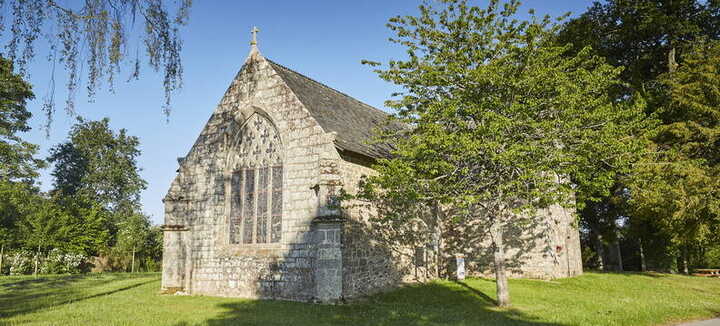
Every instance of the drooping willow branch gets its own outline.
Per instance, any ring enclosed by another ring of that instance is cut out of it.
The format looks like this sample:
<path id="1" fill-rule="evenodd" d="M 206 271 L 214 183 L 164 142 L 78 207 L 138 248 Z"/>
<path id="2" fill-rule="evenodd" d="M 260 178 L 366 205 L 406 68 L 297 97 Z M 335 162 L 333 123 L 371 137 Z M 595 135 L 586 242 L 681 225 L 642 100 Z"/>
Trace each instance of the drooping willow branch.
<path id="1" fill-rule="evenodd" d="M 181 58 L 182 42 L 179 35 L 179 29 L 187 23 L 192 0 L 84 0 L 79 4 L 68 5 L 58 0 L 0 0 L 0 34 L 3 43 L 2 55 L 13 61 L 18 72 L 27 77 L 29 64 L 36 57 L 39 41 L 47 41 L 48 58 L 53 66 L 59 63 L 67 74 L 66 86 L 68 94 L 64 104 L 65 110 L 69 115 L 75 115 L 75 100 L 79 86 L 84 83 L 90 102 L 106 82 L 109 91 L 114 91 L 114 83 L 123 65 L 129 66 L 128 81 L 140 78 L 140 47 L 144 48 L 145 58 L 152 70 L 163 73 L 164 99 L 161 112 L 168 118 L 170 114 L 172 97 L 175 91 L 182 87 L 182 75 L 183 71 Z M 47 117 L 46 128 L 50 127 L 55 111 L 55 96 L 44 96 L 43 110 Z M 136 23 L 137 18 L 143 20 L 142 25 Z M 133 50 L 128 44 L 138 44 Z"/>

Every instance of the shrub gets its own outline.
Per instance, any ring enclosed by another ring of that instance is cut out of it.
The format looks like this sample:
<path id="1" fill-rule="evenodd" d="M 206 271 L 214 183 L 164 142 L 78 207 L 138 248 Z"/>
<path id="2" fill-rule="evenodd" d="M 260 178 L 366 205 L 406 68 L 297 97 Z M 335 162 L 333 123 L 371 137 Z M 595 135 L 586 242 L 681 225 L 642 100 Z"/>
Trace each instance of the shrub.
<path id="1" fill-rule="evenodd" d="M 18 275 L 29 274 L 33 272 L 34 256 L 32 252 L 25 250 L 20 250 L 13 252 L 8 255 L 9 275 Z"/>
<path id="2" fill-rule="evenodd" d="M 41 264 L 40 273 L 45 274 L 75 274 L 84 272 L 88 266 L 86 262 L 87 258 L 85 255 L 77 253 L 66 253 L 57 248 L 51 250 Z"/>

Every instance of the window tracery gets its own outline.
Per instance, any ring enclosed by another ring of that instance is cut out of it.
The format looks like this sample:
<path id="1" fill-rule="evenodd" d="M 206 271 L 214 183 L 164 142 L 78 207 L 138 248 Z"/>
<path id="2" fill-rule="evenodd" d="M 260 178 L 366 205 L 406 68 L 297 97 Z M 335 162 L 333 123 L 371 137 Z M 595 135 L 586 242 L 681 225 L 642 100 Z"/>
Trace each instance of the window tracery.
<path id="1" fill-rule="evenodd" d="M 255 112 L 247 120 L 234 137 L 233 148 L 229 157 L 230 185 L 229 240 L 230 244 L 251 244 L 276 243 L 280 241 L 282 220 L 282 203 L 283 165 L 281 151 L 282 145 L 278 131 L 268 118 Z"/>

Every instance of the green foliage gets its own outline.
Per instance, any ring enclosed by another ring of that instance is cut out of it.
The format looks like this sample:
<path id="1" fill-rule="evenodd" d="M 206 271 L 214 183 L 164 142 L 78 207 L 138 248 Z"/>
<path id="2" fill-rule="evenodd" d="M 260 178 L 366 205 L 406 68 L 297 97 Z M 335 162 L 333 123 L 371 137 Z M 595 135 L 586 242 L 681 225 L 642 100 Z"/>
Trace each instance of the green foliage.
<path id="1" fill-rule="evenodd" d="M 551 42 L 558 27 L 547 17 L 526 22 L 512 21 L 518 3 L 510 1 L 502 8 L 495 1 L 485 10 L 469 6 L 463 1 L 444 1 L 448 6 L 441 11 L 421 6 L 421 17 L 397 17 L 391 20 L 391 28 L 399 36 L 395 41 L 408 47 L 408 61 L 391 61 L 387 69 L 378 71 L 382 78 L 402 86 L 408 90 L 401 99 L 388 103 L 398 110 L 398 118 L 414 127 L 403 131 L 397 145 L 395 164 L 423 173 L 420 179 L 439 178 L 452 197 L 474 202 L 523 200 L 523 204 L 536 208 L 567 201 L 572 190 L 568 182 L 558 182 L 558 178 L 571 178 L 584 196 L 609 188 L 613 175 L 632 161 L 630 155 L 638 147 L 628 136 L 639 124 L 641 104 L 629 105 L 613 103 L 607 91 L 618 83 L 616 77 L 621 71 L 606 64 L 587 49 L 568 57 L 568 47 L 555 45 Z"/>
<path id="2" fill-rule="evenodd" d="M 375 70 L 381 78 L 400 86 L 405 90 L 386 104 L 397 110 L 395 118 L 408 126 L 383 136 L 396 147 L 391 159 L 380 160 L 376 168 L 378 175 L 368 178 L 362 195 L 377 203 L 380 210 L 378 220 L 405 243 L 423 236 L 408 236 L 414 233 L 437 239 L 440 231 L 454 254 L 473 252 L 489 234 L 492 244 L 500 306 L 509 304 L 505 278 L 504 233 L 511 228 L 537 228 L 537 212 L 553 205 L 574 206 L 576 198 L 580 203 L 608 194 L 617 175 L 628 172 L 645 145 L 632 135 L 645 129 L 643 101 L 637 96 L 633 102 L 618 102 L 610 95 L 621 83 L 618 78 L 622 70 L 607 64 L 588 47 L 573 53 L 570 45 L 558 45 L 556 35 L 561 27 L 548 16 L 538 17 L 531 12 L 529 22 L 514 19 L 519 1 L 491 1 L 487 8 L 472 6 L 466 0 L 442 0 L 434 7 L 423 3 L 418 16 L 393 17 L 388 25 L 396 36 L 390 40 L 407 48 L 407 60 L 389 61 L 386 68 Z M 435 208 L 428 218 L 416 212 Z"/>
<path id="3" fill-rule="evenodd" d="M 116 133 L 109 127 L 109 119 L 105 118 L 99 121 L 85 121 L 81 120 L 73 126 L 67 141 L 53 147 L 48 161 L 54 164 L 52 175 L 55 179 L 55 188 L 59 196 L 73 196 L 78 195 L 100 204 L 107 209 L 115 213 L 131 210 L 139 205 L 139 196 L 141 191 L 146 188 L 146 182 L 139 175 L 140 169 L 137 165 L 137 158 L 140 154 L 138 137 L 127 135 L 125 128 Z"/>
<path id="4" fill-rule="evenodd" d="M 8 32 L 3 45 L 8 57 L 17 64 L 21 74 L 27 76 L 28 66 L 40 50 L 47 49 L 47 57 L 54 73 L 56 64 L 62 67 L 67 74 L 67 96 L 65 109 L 68 114 L 74 115 L 75 96 L 80 85 L 85 84 L 90 100 L 106 80 L 111 91 L 123 64 L 128 65 L 131 71 L 130 79 L 138 79 L 140 74 L 140 53 L 144 50 L 148 64 L 155 71 L 162 71 L 165 97 L 163 112 L 169 116 L 171 95 L 181 87 L 183 70 L 180 54 L 183 46 L 178 32 L 188 21 L 192 0 L 171 1 L 157 0 L 87 0 L 68 3 L 50 0 L 9 0 L 2 2 L 4 19 L 0 20 L 0 29 Z M 47 127 L 49 127 L 55 113 L 54 81 L 49 95 L 45 97 L 42 109 L 47 116 Z M 38 47 L 38 41 L 47 43 L 47 47 Z M 136 26 L 136 18 L 143 23 Z M 82 73 L 87 74 L 83 83 Z"/>
<path id="5" fill-rule="evenodd" d="M 720 39 L 720 2 L 691 0 L 644 0 L 640 1 L 609 0 L 595 3 L 585 13 L 567 23 L 560 32 L 557 39 L 558 44 L 572 43 L 574 47 L 571 51 L 578 52 L 588 46 L 614 66 L 625 68 L 619 77 L 624 83 L 613 88 L 611 96 L 621 103 L 631 100 L 639 93 L 647 100 L 646 112 L 652 113 L 648 118 L 656 119 L 660 124 L 650 123 L 634 136 L 649 140 L 646 152 L 651 153 L 628 173 L 619 171 L 613 186 L 617 191 L 596 202 L 587 202 L 588 209 L 581 211 L 582 222 L 594 233 L 603 237 L 608 245 L 620 234 L 630 238 L 638 238 L 655 253 L 648 263 L 666 270 L 676 264 L 668 256 L 678 253 L 679 237 L 708 234 L 707 222 L 713 219 L 702 211 L 709 206 L 704 203 L 714 201 L 711 189 L 716 188 L 717 173 L 707 169 L 707 156 L 688 154 L 694 151 L 703 151 L 712 156 L 712 131 L 704 124 L 713 123 L 712 112 L 718 105 L 708 98 L 717 88 L 716 72 L 703 68 L 689 68 L 711 54 L 708 41 Z M 698 54 L 698 44 L 706 47 L 702 55 Z M 607 210 L 607 203 L 615 203 L 615 209 Z M 707 118 L 707 122 L 696 123 Z"/>
<path id="6" fill-rule="evenodd" d="M 716 268 L 720 268 L 720 246 L 716 246 L 709 249 L 705 254 L 704 261 L 705 259 L 706 265 L 703 267 Z"/>
<path id="7" fill-rule="evenodd" d="M 30 131 L 28 124 L 31 114 L 26 107 L 27 101 L 34 98 L 30 85 L 18 75 L 13 73 L 13 67 L 12 62 L 0 57 L 0 181 L 22 181 L 31 184 L 38 175 L 37 169 L 44 167 L 44 161 L 34 158 L 39 146 L 24 141 L 20 138 L 19 133 Z"/>
<path id="8" fill-rule="evenodd" d="M 87 256 L 96 254 L 105 247 L 108 240 L 109 234 L 107 227 L 108 213 L 96 204 L 88 203 L 86 207 L 80 200 L 65 200 L 65 204 L 61 205 L 51 200 L 38 195 L 32 195 L 26 197 L 22 205 L 23 209 L 20 214 L 22 218 L 17 221 L 18 232 L 22 237 L 19 242 L 22 247 L 43 252 L 56 248 L 66 252 L 81 253 Z"/>
<path id="9" fill-rule="evenodd" d="M 57 248 L 51 250 L 43 259 L 39 268 L 39 273 L 44 274 L 75 274 L 85 272 L 87 265 L 86 263 L 87 257 L 82 254 L 64 252 Z"/>
<path id="10" fill-rule="evenodd" d="M 27 202 L 27 197 L 32 195 L 28 185 L 23 183 L 15 183 L 4 181 L 0 181 L 0 245 L 7 247 L 11 247 L 17 243 L 21 238 L 17 230 L 17 222 L 22 217 L 24 212 L 23 208 L 23 204 Z"/>
<path id="11" fill-rule="evenodd" d="M 7 271 L 9 275 L 21 275 L 28 274 L 32 273 L 33 263 L 35 255 L 31 252 L 26 250 L 16 250 L 18 251 L 11 252 L 8 256 L 8 260 Z"/>
<path id="12" fill-rule="evenodd" d="M 38 192 L 33 183 L 45 162 L 34 158 L 38 146 L 23 141 L 18 134 L 29 130 L 28 121 L 31 115 L 25 108 L 26 101 L 33 96 L 29 86 L 20 76 L 13 74 L 11 62 L 0 58 L 0 143 L 0 244 L 5 252 L 16 252 L 11 255 L 4 255 L 0 273 L 25 273 L 30 271 L 26 260 L 39 256 L 41 273 L 67 273 L 85 271 L 84 260 L 88 257 L 105 253 L 119 240 L 120 247 L 134 245 L 142 258 L 159 259 L 156 231 L 151 234 L 147 217 L 141 215 L 140 226 L 127 229 L 122 226 L 137 221 L 140 191 L 145 188 L 146 182 L 140 178 L 136 160 L 139 155 L 139 140 L 122 130 L 116 133 L 110 129 L 108 120 L 80 122 L 73 127 L 68 141 L 52 148 L 50 160 L 55 164 L 54 172 L 56 189 L 49 195 Z M 120 240 L 115 237 L 119 228 L 124 232 Z M 30 251 L 33 257 L 17 254 Z"/>
<path id="13" fill-rule="evenodd" d="M 160 226 L 152 226 L 149 230 L 148 238 L 142 248 L 141 255 L 144 259 L 143 267 L 146 272 L 157 272 L 161 271 L 162 264 L 163 244 L 163 232 Z"/>
<path id="14" fill-rule="evenodd" d="M 367 189 L 386 201 L 405 201 L 400 206 L 420 200 L 460 209 L 448 215 L 447 223 L 467 226 L 482 221 L 505 221 L 520 212 L 533 212 L 554 204 L 571 205 L 575 195 L 582 201 L 598 194 L 607 194 L 615 175 L 628 170 L 642 147 L 631 134 L 642 127 L 642 103 L 616 103 L 609 95 L 610 89 L 618 84 L 619 69 L 606 64 L 588 48 L 572 56 L 568 46 L 555 45 L 554 36 L 559 28 L 548 16 L 520 22 L 513 18 L 519 3 L 511 1 L 502 5 L 493 0 L 487 9 L 469 6 L 466 1 L 443 1 L 440 10 L 423 5 L 419 17 L 394 17 L 388 26 L 398 35 L 393 41 L 407 47 L 408 60 L 390 61 L 386 69 L 377 70 L 381 78 L 399 85 L 408 90 L 398 99 L 387 103 L 398 111 L 395 118 L 411 126 L 385 138 L 397 147 L 393 159 L 381 160 L 377 167 L 379 175 L 368 179 Z M 399 215 L 387 214 L 386 218 L 393 219 Z M 477 235 L 466 235 L 466 239 L 475 239 Z"/>
<path id="15" fill-rule="evenodd" d="M 73 235 L 64 246 L 72 252 L 82 252 L 88 255 L 103 255 L 127 257 L 145 249 L 149 235 L 149 219 L 140 213 L 139 194 L 146 186 L 146 182 L 139 175 L 140 169 L 137 165 L 137 158 L 140 154 L 138 138 L 127 134 L 123 128 L 117 132 L 110 129 L 108 118 L 98 121 L 79 121 L 71 130 L 67 141 L 52 148 L 49 160 L 54 164 L 55 190 L 53 194 L 59 204 L 69 213 L 64 225 L 75 225 L 83 227 L 55 231 Z M 93 248 L 91 252 L 86 249 Z"/>
<path id="16" fill-rule="evenodd" d="M 135 266 L 139 264 L 140 260 L 137 256 L 138 251 L 139 251 L 151 243 L 147 243 L 152 240 L 150 232 L 150 222 L 147 216 L 140 214 L 134 214 L 127 217 L 124 221 L 120 223 L 116 248 L 120 253 L 126 256 L 131 256 L 130 271 L 134 272 Z"/>
<path id="17" fill-rule="evenodd" d="M 118 236 L 117 246 L 122 249 L 128 252 L 142 246 L 146 242 L 149 237 L 150 229 L 150 222 L 147 216 L 139 214 L 133 214 L 124 220 L 120 225 L 120 229 Z"/>
<path id="18" fill-rule="evenodd" d="M 655 155 L 640 163 L 632 180 L 633 192 L 632 201 L 638 217 L 650 220 L 670 235 L 675 244 L 686 246 L 696 243 L 711 244 L 716 241 L 720 225 L 720 155 L 717 148 L 720 143 L 720 41 L 701 41 L 696 43 L 676 71 L 662 75 L 660 80 L 667 89 L 667 95 L 663 112 L 666 122 L 653 131 Z"/>
<path id="19" fill-rule="evenodd" d="M 676 49 L 678 58 L 682 57 L 687 44 L 701 37 L 720 38 L 720 4 L 716 1 L 681 0 L 646 0 L 640 1 L 608 0 L 603 2 L 596 2 L 581 16 L 570 21 L 563 29 L 559 37 L 560 43 L 573 43 L 577 52 L 589 45 L 601 56 L 607 58 L 608 62 L 616 67 L 626 67 L 620 77 L 631 86 L 623 89 L 621 94 L 630 95 L 634 92 L 642 91 L 647 87 L 657 87 L 656 78 L 668 70 L 671 49 Z"/>

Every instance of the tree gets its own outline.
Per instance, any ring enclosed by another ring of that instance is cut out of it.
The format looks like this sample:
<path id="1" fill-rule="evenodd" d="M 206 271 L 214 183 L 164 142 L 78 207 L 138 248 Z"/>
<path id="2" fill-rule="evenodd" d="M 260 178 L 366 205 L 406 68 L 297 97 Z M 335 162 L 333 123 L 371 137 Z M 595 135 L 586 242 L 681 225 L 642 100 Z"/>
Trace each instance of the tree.
<path id="1" fill-rule="evenodd" d="M 126 129 L 121 129 L 116 133 L 109 127 L 109 119 L 105 118 L 99 121 L 88 121 L 80 120 L 72 128 L 69 134 L 68 141 L 54 146 L 48 159 L 54 166 L 52 174 L 55 178 L 55 191 L 61 196 L 72 196 L 79 195 L 91 201 L 97 202 L 111 212 L 116 213 L 128 212 L 139 206 L 139 194 L 146 187 L 146 183 L 139 174 L 140 170 L 137 164 L 137 158 L 140 154 L 138 137 L 127 135 Z"/>
<path id="2" fill-rule="evenodd" d="M 639 1 L 609 0 L 595 2 L 583 15 L 568 22 L 559 33 L 558 42 L 575 44 L 572 53 L 582 50 L 586 46 L 592 46 L 597 54 L 606 58 L 611 65 L 625 68 L 619 77 L 625 82 L 613 89 L 613 96 L 619 101 L 632 100 L 639 92 L 648 103 L 646 110 L 650 114 L 647 119 L 657 119 L 655 123 L 646 123 L 646 130 L 636 136 L 652 141 L 656 125 L 672 123 L 673 119 L 665 109 L 667 87 L 660 76 L 675 68 L 692 49 L 692 44 L 699 39 L 720 39 L 720 1 L 679 0 L 645 0 Z M 643 251 L 642 241 L 653 242 L 655 246 L 668 242 L 667 235 L 659 226 L 653 225 L 651 219 L 635 220 L 643 209 L 634 206 L 626 200 L 633 197 L 628 174 L 618 173 L 613 188 L 630 195 L 619 198 L 606 197 L 598 202 L 586 202 L 585 206 L 594 206 L 612 202 L 630 210 L 581 210 L 581 218 L 586 225 L 594 224 L 591 220 L 599 218 L 609 222 L 600 236 L 610 240 L 621 231 L 617 226 L 621 220 L 626 219 L 631 228 L 627 230 L 633 237 L 641 239 L 637 247 Z M 664 254 L 655 254 L 656 265 L 662 269 L 668 268 Z M 648 141 L 646 152 L 655 152 L 659 146 Z M 643 186 L 652 189 L 661 189 L 663 184 L 655 186 L 647 183 Z M 631 171 L 630 174 L 647 174 L 639 164 L 640 171 Z M 643 261 L 645 253 L 640 251 L 639 255 Z M 658 155 L 644 160 L 657 160 Z M 665 252 L 672 252 L 673 248 L 666 248 Z M 661 252 L 653 247 L 654 252 Z"/>
<path id="3" fill-rule="evenodd" d="M 580 225 L 588 231 L 589 240 L 597 255 L 598 268 L 604 270 L 613 270 L 622 271 L 622 256 L 619 243 L 621 231 L 618 224 L 622 216 L 627 216 L 626 193 L 624 188 L 614 188 L 609 195 L 596 200 L 590 200 L 584 203 L 583 208 L 578 212 L 581 217 Z"/>
<path id="4" fill-rule="evenodd" d="M 34 98 L 30 85 L 23 80 L 21 76 L 13 73 L 13 66 L 11 61 L 0 57 L 0 181 L 4 181 L 33 183 L 38 174 L 38 169 L 45 167 L 44 161 L 35 158 L 38 146 L 22 140 L 18 133 L 30 131 L 28 124 L 31 114 L 26 107 L 27 101 Z"/>
<path id="5" fill-rule="evenodd" d="M 19 134 L 31 130 L 27 122 L 31 115 L 26 106 L 27 101 L 34 97 L 29 84 L 23 80 L 21 76 L 13 73 L 12 61 L 0 57 L 0 273 L 2 268 L 5 249 L 16 244 L 19 238 L 17 231 L 17 221 L 21 217 L 18 204 L 25 197 L 33 195 L 34 191 L 33 187 L 38 174 L 38 169 L 45 167 L 45 161 L 35 158 L 39 146 L 22 140 Z"/>
<path id="6" fill-rule="evenodd" d="M 574 196 L 608 192 L 615 174 L 628 168 L 633 159 L 632 153 L 640 148 L 629 135 L 637 127 L 642 116 L 642 102 L 635 105 L 614 102 L 608 91 L 619 84 L 617 78 L 621 70 L 610 66 L 586 48 L 571 56 L 569 46 L 557 45 L 554 38 L 559 28 L 549 17 L 537 18 L 531 11 L 531 21 L 518 21 L 513 18 L 520 3 L 491 1 L 486 9 L 468 5 L 465 0 L 442 0 L 436 8 L 428 4 L 419 6 L 420 16 L 393 17 L 388 25 L 397 37 L 390 40 L 407 48 L 407 60 L 389 61 L 387 68 L 377 70 L 380 78 L 404 87 L 399 99 L 386 102 L 394 109 L 399 120 L 411 126 L 392 135 L 396 149 L 394 158 L 380 161 L 378 168 L 380 177 L 370 177 L 369 182 L 382 190 L 384 177 L 396 170 L 409 170 L 414 177 L 408 180 L 434 193 L 430 198 L 442 198 L 440 205 L 454 207 L 458 210 L 449 220 L 451 228 L 484 231 L 464 234 L 469 245 L 475 244 L 478 238 L 488 232 L 493 245 L 498 301 L 499 306 L 509 306 L 504 250 L 504 233 L 508 224 L 530 219 L 541 209 L 557 204 L 571 206 Z"/>
<path id="7" fill-rule="evenodd" d="M 53 243 L 53 247 L 61 250 L 66 253 L 79 253 L 85 256 L 94 256 L 99 254 L 106 250 L 110 244 L 113 228 L 112 221 L 113 215 L 102 204 L 91 200 L 80 195 L 60 198 L 53 198 L 51 205 L 56 206 L 63 212 L 55 216 L 59 221 L 60 227 L 54 231 L 53 238 L 56 239 Z"/>
<path id="8" fill-rule="evenodd" d="M 15 63 L 21 75 L 27 75 L 27 67 L 36 55 L 36 42 L 44 35 L 49 46 L 48 59 L 51 65 L 61 64 L 66 72 L 68 96 L 65 105 L 66 112 L 74 114 L 74 98 L 81 83 L 81 73 L 85 70 L 88 95 L 91 100 L 106 78 L 111 90 L 120 70 L 120 64 L 128 64 L 132 70 L 129 79 L 138 78 L 140 73 L 140 48 L 133 50 L 129 45 L 134 38 L 142 40 L 147 60 L 151 68 L 164 73 L 163 84 L 165 91 L 164 114 L 169 115 L 172 93 L 180 87 L 183 69 L 180 56 L 182 45 L 179 35 L 179 28 L 187 23 L 192 0 L 175 1 L 176 15 L 171 14 L 165 0 L 85 0 L 74 6 L 64 6 L 53 0 L 7 0 L 0 3 L 7 20 L 0 20 L 0 31 L 10 31 L 6 45 L 6 56 Z M 51 123 L 55 109 L 54 97 L 52 93 L 46 97 L 43 108 L 48 119 L 47 126 Z M 143 20 L 142 32 L 135 30 L 137 17 Z"/>
<path id="9" fill-rule="evenodd" d="M 632 179 L 632 203 L 638 216 L 671 236 L 672 242 L 680 248 L 684 271 L 688 273 L 688 252 L 692 246 L 710 244 L 720 226 L 720 155 L 717 148 L 720 143 L 720 41 L 697 41 L 676 69 L 661 76 L 659 80 L 666 89 L 662 110 L 667 122 L 653 130 L 653 155 L 637 165 L 636 173 Z"/>
<path id="10" fill-rule="evenodd" d="M 700 37 L 720 38 L 720 2 L 713 0 L 709 1 L 687 0 L 644 0 L 640 1 L 618 0 L 607 0 L 603 3 L 596 2 L 581 16 L 568 22 L 559 35 L 559 42 L 564 43 L 571 43 L 575 45 L 575 51 L 579 51 L 589 45 L 601 56 L 605 57 L 611 65 L 625 68 L 620 77 L 630 87 L 623 87 L 620 96 L 631 95 L 635 92 L 648 91 L 658 85 L 655 81 L 658 76 L 666 72 L 668 66 L 681 58 L 690 43 Z M 656 109 L 651 105 L 650 110 Z"/>
<path id="11" fill-rule="evenodd" d="M 142 249 L 149 245 L 150 229 L 150 223 L 148 217 L 142 214 L 132 214 L 121 224 L 118 236 L 118 242 L 117 246 L 122 252 L 131 254 L 131 265 L 130 272 L 135 272 L 136 253 Z"/>
<path id="12" fill-rule="evenodd" d="M 98 121 L 80 121 L 72 127 L 67 141 L 51 148 L 49 160 L 54 165 L 52 175 L 55 177 L 53 195 L 57 202 L 68 210 L 81 214 L 88 213 L 87 218 L 104 225 L 91 224 L 99 231 L 103 230 L 108 232 L 108 237 L 101 238 L 106 241 L 93 252 L 96 252 L 113 247 L 117 240 L 117 234 L 123 222 L 138 212 L 140 208 L 139 195 L 146 186 L 146 181 L 141 178 L 137 158 L 140 154 L 138 137 L 127 135 L 126 130 L 113 131 L 109 125 L 109 118 Z"/>
<path id="13" fill-rule="evenodd" d="M 4 259 L 4 254 L 6 250 L 16 245 L 20 241 L 21 237 L 18 230 L 18 222 L 22 215 L 22 203 L 25 202 L 25 197 L 31 196 L 30 190 L 28 185 L 24 183 L 17 183 L 0 180 L 0 273 L 1 275 Z"/>

